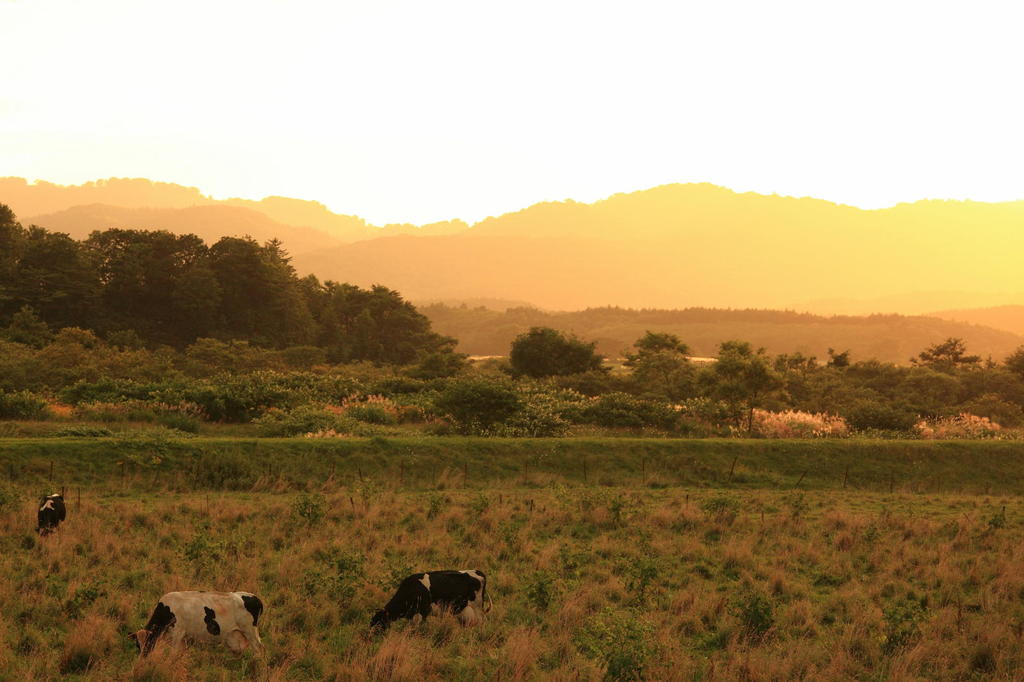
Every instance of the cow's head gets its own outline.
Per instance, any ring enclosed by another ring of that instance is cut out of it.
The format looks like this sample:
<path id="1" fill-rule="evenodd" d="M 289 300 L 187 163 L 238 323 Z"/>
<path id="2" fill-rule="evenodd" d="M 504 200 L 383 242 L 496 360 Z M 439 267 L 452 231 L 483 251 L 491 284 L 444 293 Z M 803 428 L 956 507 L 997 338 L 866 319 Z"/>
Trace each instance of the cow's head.
<path id="1" fill-rule="evenodd" d="M 140 654 L 145 655 L 152 648 L 149 646 L 150 633 L 147 629 L 142 629 L 129 635 L 128 638 L 136 643 L 139 650 Z"/>
<path id="2" fill-rule="evenodd" d="M 385 609 L 381 609 L 375 613 L 370 622 L 370 628 L 379 631 L 384 631 L 390 626 L 391 619 Z"/>

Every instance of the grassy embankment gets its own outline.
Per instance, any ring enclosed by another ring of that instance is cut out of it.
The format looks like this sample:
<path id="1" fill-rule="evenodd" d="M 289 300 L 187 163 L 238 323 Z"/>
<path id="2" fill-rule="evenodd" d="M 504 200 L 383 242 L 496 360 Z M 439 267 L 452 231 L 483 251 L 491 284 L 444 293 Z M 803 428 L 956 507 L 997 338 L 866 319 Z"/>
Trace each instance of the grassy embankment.
<path id="1" fill-rule="evenodd" d="M 409 489 L 448 487 L 538 486 L 553 482 L 613 486 L 836 489 L 841 488 L 881 491 L 1015 493 L 1024 489 L 1024 443 L 1009 441 L 940 441 L 673 439 L 596 438 L 592 439 L 394 438 L 350 439 L 313 439 L 163 438 L 129 437 L 110 439 L 0 439 L 0 479 L 49 486 L 82 486 L 190 489 L 281 490 L 322 486 L 328 479 L 339 485 L 370 478 L 385 486 Z"/>

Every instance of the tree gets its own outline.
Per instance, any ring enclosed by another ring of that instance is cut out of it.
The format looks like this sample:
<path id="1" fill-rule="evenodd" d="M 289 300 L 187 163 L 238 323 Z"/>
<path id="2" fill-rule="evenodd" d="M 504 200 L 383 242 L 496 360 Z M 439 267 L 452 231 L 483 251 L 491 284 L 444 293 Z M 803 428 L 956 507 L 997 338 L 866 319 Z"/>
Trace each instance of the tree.
<path id="1" fill-rule="evenodd" d="M 40 319 L 32 308 L 26 305 L 13 315 L 10 324 L 3 334 L 8 340 L 38 348 L 45 346 L 52 338 L 52 334 L 46 322 Z"/>
<path id="2" fill-rule="evenodd" d="M 747 431 L 752 431 L 753 411 L 765 395 L 781 385 L 781 380 L 773 368 L 763 348 L 755 352 L 747 342 L 735 341 L 727 341 L 720 344 L 717 362 L 711 365 L 703 378 L 710 394 L 746 411 L 748 416 Z"/>
<path id="3" fill-rule="evenodd" d="M 635 351 L 625 353 L 626 360 L 625 364 L 633 369 L 633 379 L 645 390 L 662 395 L 673 401 L 681 400 L 692 393 L 693 371 L 688 359 L 689 347 L 673 334 L 648 332 L 633 344 Z"/>
<path id="4" fill-rule="evenodd" d="M 131 329 L 148 342 L 169 344 L 181 348 L 201 337 L 213 334 L 217 324 L 221 300 L 219 285 L 211 269 L 209 247 L 196 235 L 178 235 L 165 231 L 112 229 L 93 232 L 84 244 L 93 256 L 103 285 L 102 292 L 104 315 L 103 326 L 109 329 Z"/>
<path id="5" fill-rule="evenodd" d="M 49 232 L 45 229 L 32 226 L 17 239 L 17 252 L 13 259 L 6 258 L 8 268 L 13 268 L 12 279 L 3 287 L 7 310 L 1 312 L 9 315 L 26 305 L 31 306 L 42 319 L 53 328 L 68 326 L 86 326 L 94 323 L 100 291 L 100 283 L 92 260 L 81 244 L 65 234 Z"/>
<path id="6" fill-rule="evenodd" d="M 940 343 L 930 346 L 919 354 L 917 358 L 911 358 L 911 364 L 929 366 L 937 369 L 950 370 L 963 366 L 977 365 L 981 361 L 981 357 L 976 355 L 966 355 L 966 346 L 963 339 L 951 337 Z"/>
<path id="7" fill-rule="evenodd" d="M 1011 355 L 1007 357 L 1004 363 L 1009 370 L 1023 379 L 1024 379 L 1024 345 L 1016 349 Z"/>
<path id="8" fill-rule="evenodd" d="M 633 345 L 637 352 L 633 355 L 627 354 L 626 357 L 631 358 L 637 356 L 662 352 L 669 352 L 685 356 L 689 354 L 690 350 L 687 344 L 683 343 L 678 336 L 670 333 L 652 332 L 648 330 L 645 335 L 636 341 Z"/>
<path id="9" fill-rule="evenodd" d="M 829 358 L 827 365 L 828 367 L 843 368 L 850 366 L 850 350 L 847 350 L 840 353 L 830 347 L 827 351 Z"/>
<path id="10" fill-rule="evenodd" d="M 349 284 L 341 284 L 329 281 L 320 286 L 314 278 L 305 278 L 303 285 L 319 329 L 318 343 L 327 349 L 329 360 L 336 362 L 366 361 L 391 364 L 411 364 L 432 353 L 454 354 L 455 340 L 432 332 L 430 321 L 396 291 L 377 285 L 368 290 Z M 448 358 L 444 362 L 455 363 L 456 359 Z"/>
<path id="11" fill-rule="evenodd" d="M 587 343 L 573 336 L 567 336 L 554 329 L 543 327 L 533 327 L 527 332 L 516 337 L 511 346 L 510 355 L 511 368 L 516 375 L 523 375 L 536 378 L 577 374 L 601 368 L 602 357 L 595 353 L 595 342 Z"/>
<path id="12" fill-rule="evenodd" d="M 310 343 L 316 336 L 316 325 L 309 308 L 305 289 L 300 283 L 286 253 L 277 241 L 270 241 L 263 247 L 250 238 L 224 237 L 210 248 L 211 265 L 220 288 L 222 300 L 220 315 L 222 327 L 216 335 L 236 339 L 247 339 L 258 345 L 280 348 Z"/>

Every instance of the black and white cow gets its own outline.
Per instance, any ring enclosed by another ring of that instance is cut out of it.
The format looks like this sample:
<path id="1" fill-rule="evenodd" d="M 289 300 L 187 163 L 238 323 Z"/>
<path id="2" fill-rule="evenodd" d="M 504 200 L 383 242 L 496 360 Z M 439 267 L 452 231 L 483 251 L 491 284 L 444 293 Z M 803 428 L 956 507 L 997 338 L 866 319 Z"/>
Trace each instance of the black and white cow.
<path id="1" fill-rule="evenodd" d="M 48 535 L 57 529 L 60 523 L 64 521 L 66 517 L 66 509 L 63 497 L 59 494 L 55 493 L 44 497 L 40 500 L 40 504 L 37 515 L 37 532 L 42 536 Z"/>
<path id="2" fill-rule="evenodd" d="M 223 643 L 236 654 L 251 646 L 258 651 L 262 651 L 263 647 L 257 628 L 258 621 L 263 611 L 263 604 L 259 598 L 248 592 L 225 592 L 185 591 L 168 593 L 161 597 L 145 627 L 129 636 L 136 642 L 143 657 L 150 652 L 159 638 L 166 635 L 174 645 L 179 645 L 186 637 L 197 642 Z"/>
<path id="3" fill-rule="evenodd" d="M 484 613 L 490 610 L 489 604 L 485 609 L 486 591 L 486 575 L 480 570 L 445 570 L 413 574 L 402 580 L 396 593 L 382 610 L 377 611 L 370 623 L 371 628 L 384 630 L 393 622 L 401 618 L 411 619 L 418 615 L 425 620 L 435 606 L 446 609 L 457 615 L 464 625 L 472 625 L 482 622 Z"/>

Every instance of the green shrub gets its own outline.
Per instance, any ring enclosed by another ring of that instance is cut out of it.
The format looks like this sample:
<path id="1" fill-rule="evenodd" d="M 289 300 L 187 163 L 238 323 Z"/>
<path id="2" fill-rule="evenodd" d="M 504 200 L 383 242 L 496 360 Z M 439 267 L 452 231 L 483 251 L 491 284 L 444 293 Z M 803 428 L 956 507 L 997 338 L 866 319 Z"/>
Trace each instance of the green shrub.
<path id="1" fill-rule="evenodd" d="M 886 653 L 892 653 L 914 641 L 920 635 L 919 622 L 924 618 L 926 600 L 917 598 L 912 594 L 908 594 L 906 598 L 893 603 L 884 609 L 884 618 L 886 625 L 884 637 L 883 648 Z"/>
<path id="2" fill-rule="evenodd" d="M 382 425 L 393 425 L 398 423 L 399 419 L 395 413 L 380 405 L 368 404 L 356 404 L 345 409 L 345 415 L 363 423 Z"/>
<path id="3" fill-rule="evenodd" d="M 525 591 L 526 598 L 532 607 L 540 611 L 546 611 L 554 601 L 557 595 L 557 588 L 554 577 L 550 572 L 544 571 L 537 571 L 527 580 Z"/>
<path id="4" fill-rule="evenodd" d="M 12 508 L 20 502 L 21 496 L 17 489 L 7 484 L 0 483 L 0 511 Z"/>
<path id="5" fill-rule="evenodd" d="M 182 413 L 168 413 L 157 416 L 156 421 L 159 424 L 180 431 L 194 434 L 199 432 L 201 422 L 198 418 Z"/>
<path id="6" fill-rule="evenodd" d="M 841 416 L 845 418 L 852 427 L 858 430 L 870 430 L 904 432 L 910 431 L 918 421 L 917 415 L 904 408 L 888 403 L 872 401 L 863 401 L 855 404 L 851 407 L 841 411 Z"/>
<path id="7" fill-rule="evenodd" d="M 116 402 L 101 402 L 79 403 L 74 410 L 74 416 L 78 419 L 108 423 L 133 422 L 154 422 L 157 418 L 157 412 L 153 405 L 145 401 L 139 400 L 127 400 Z"/>
<path id="8" fill-rule="evenodd" d="M 17 392 L 0 392 L 0 419 L 34 420 L 45 419 L 51 415 L 47 402 L 28 391 L 19 391 Z"/>
<path id="9" fill-rule="evenodd" d="M 80 587 L 75 591 L 74 595 L 64 602 L 63 607 L 63 611 L 71 618 L 80 618 L 86 608 L 106 593 L 100 586 L 93 584 L 88 584 Z"/>
<path id="10" fill-rule="evenodd" d="M 149 400 L 159 385 L 147 385 L 128 379 L 120 379 L 105 377 L 94 381 L 80 380 L 60 390 L 58 396 L 61 402 L 70 405 L 78 405 L 90 403 L 111 403 L 129 400 Z"/>
<path id="11" fill-rule="evenodd" d="M 293 511 L 302 521 L 308 525 L 315 525 L 324 519 L 326 515 L 326 500 L 322 494 L 303 494 L 293 502 Z"/>
<path id="12" fill-rule="evenodd" d="M 625 393 L 609 393 L 600 397 L 585 408 L 581 414 L 582 422 L 608 428 L 630 428 L 637 429 L 645 427 L 672 428 L 677 418 L 677 413 L 666 403 L 644 400 Z"/>
<path id="13" fill-rule="evenodd" d="M 751 639 L 759 639 L 764 637 L 774 624 L 773 604 L 764 596 L 752 590 L 748 589 L 743 591 L 733 599 L 730 610 L 733 616 L 736 617 L 745 636 Z"/>
<path id="14" fill-rule="evenodd" d="M 194 534 L 192 538 L 183 544 L 180 549 L 181 556 L 192 566 L 196 576 L 208 573 L 223 561 L 226 549 L 226 545 L 223 541 L 214 539 L 206 528 L 201 528 Z"/>
<path id="15" fill-rule="evenodd" d="M 190 473 L 191 484 L 197 488 L 240 490 L 251 489 L 256 482 L 258 475 L 252 459 L 239 453 L 229 452 L 202 452 L 194 459 Z"/>
<path id="16" fill-rule="evenodd" d="M 356 431 L 357 423 L 352 419 L 322 407 L 310 404 L 297 407 L 288 411 L 272 408 L 254 421 L 258 434 L 262 437 L 288 437 L 331 430 L 340 433 L 352 433 Z"/>
<path id="17" fill-rule="evenodd" d="M 450 420 L 457 429 L 464 433 L 486 433 L 488 429 L 509 419 L 522 408 L 521 401 L 514 386 L 506 381 L 475 378 L 452 380 L 435 401 L 436 408 Z"/>
<path id="18" fill-rule="evenodd" d="M 637 604 L 642 606 L 647 602 L 648 590 L 659 574 L 658 565 L 655 559 L 648 555 L 644 554 L 627 559 L 625 566 L 626 588 L 633 594 Z"/>
<path id="19" fill-rule="evenodd" d="M 734 520 L 740 508 L 740 504 L 735 498 L 725 495 L 716 495 L 701 502 L 700 506 L 707 516 L 718 521 L 730 523 Z"/>
<path id="20" fill-rule="evenodd" d="M 362 569 L 365 562 L 364 557 L 357 552 L 344 550 L 337 547 L 330 547 L 315 551 L 312 558 L 316 567 L 307 571 L 304 575 L 303 586 L 307 593 L 313 595 L 319 592 L 344 605 L 348 605 L 364 577 Z"/>
<path id="21" fill-rule="evenodd" d="M 438 516 L 448 505 L 450 501 L 448 497 L 440 494 L 441 493 L 433 493 L 428 497 L 429 503 L 426 515 L 427 519 L 432 519 Z"/>
<path id="22" fill-rule="evenodd" d="M 606 667 L 605 679 L 614 680 L 632 680 L 641 679 L 649 660 L 655 653 L 653 642 L 654 626 L 642 619 L 639 613 L 631 611 L 618 611 L 607 608 L 587 623 L 577 632 L 575 639 L 577 646 L 584 655 L 602 662 Z"/>

